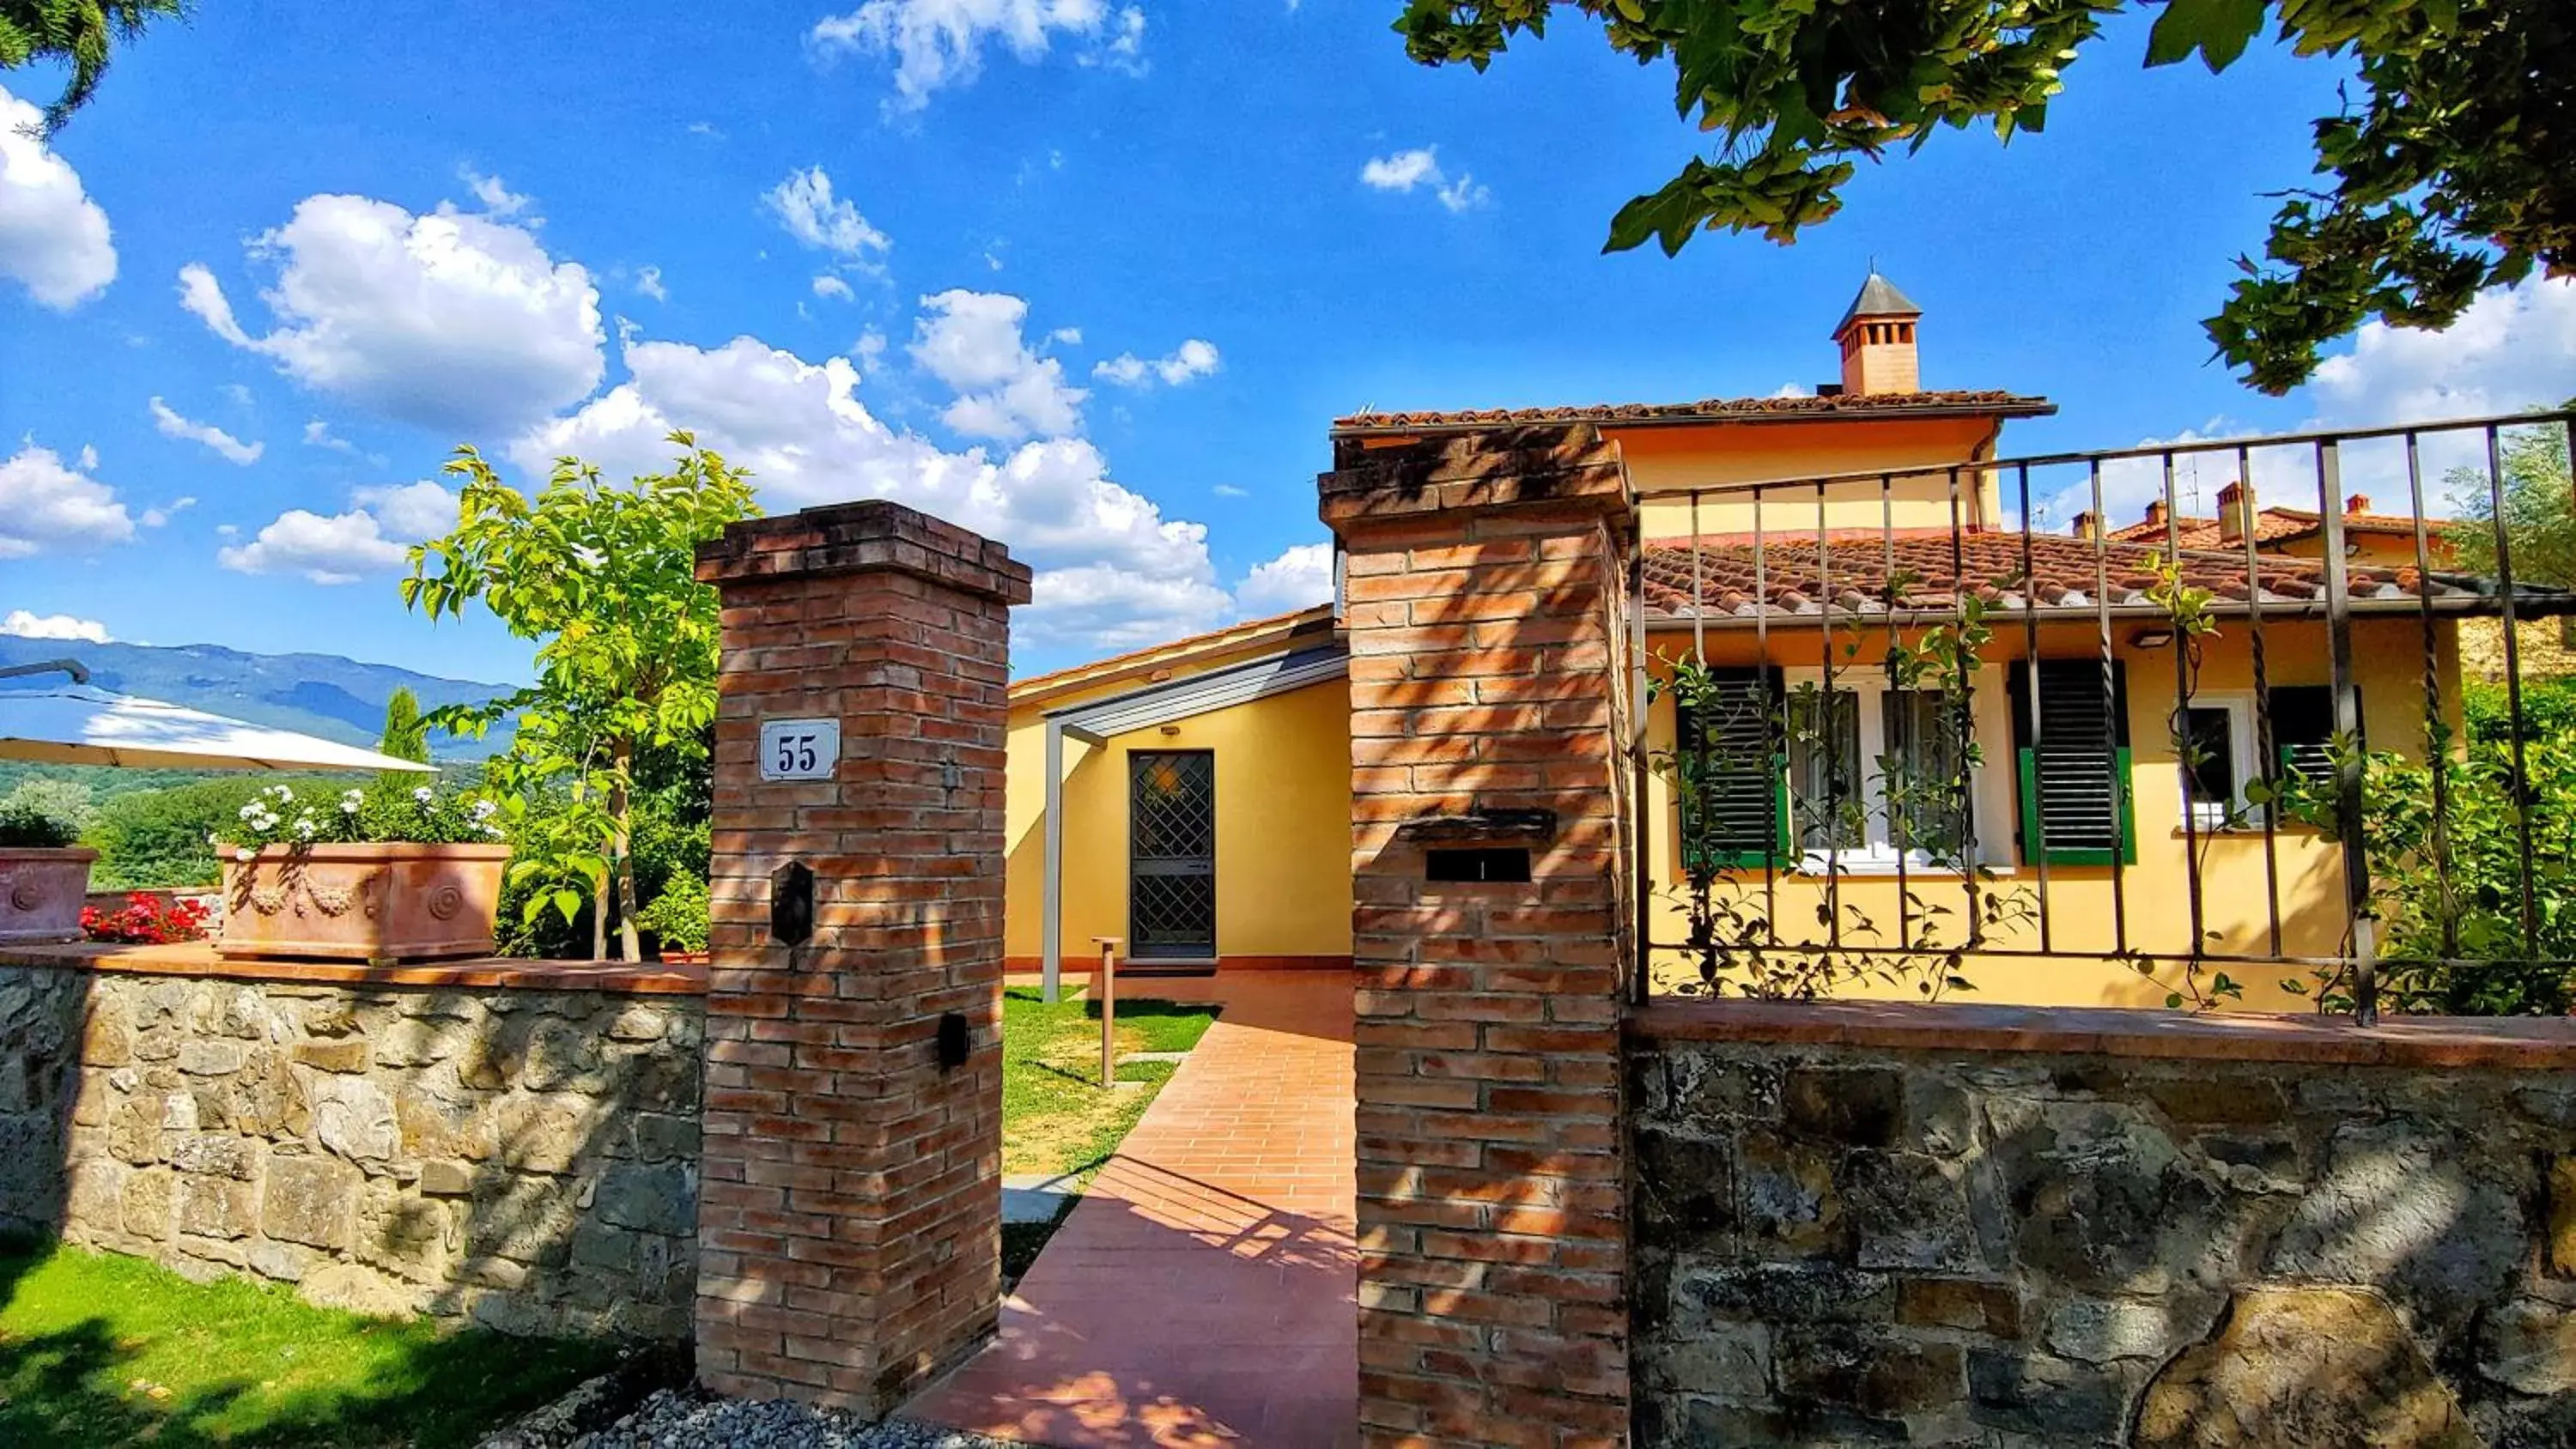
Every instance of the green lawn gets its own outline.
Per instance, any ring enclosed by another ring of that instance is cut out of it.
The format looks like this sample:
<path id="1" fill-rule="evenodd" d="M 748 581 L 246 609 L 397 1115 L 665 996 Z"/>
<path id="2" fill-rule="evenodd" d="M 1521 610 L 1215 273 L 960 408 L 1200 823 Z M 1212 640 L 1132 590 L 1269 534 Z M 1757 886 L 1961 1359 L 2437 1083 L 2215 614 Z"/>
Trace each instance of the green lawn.
<path id="1" fill-rule="evenodd" d="M 1171 1063 L 1134 1063 L 1119 1067 L 1119 1080 L 1146 1085 L 1107 1093 L 1098 1085 L 1099 1017 L 1090 1001 L 1070 995 L 1053 1005 L 1044 1004 L 1036 987 L 1007 989 L 1003 1005 L 1003 1169 L 1005 1173 L 1088 1173 L 1105 1162 L 1175 1069 Z M 1116 1033 L 1119 1053 L 1186 1051 L 1194 1047 L 1215 1018 L 1215 1007 L 1123 998 L 1116 1007 Z"/>
<path id="2" fill-rule="evenodd" d="M 314 1449 L 385 1449 L 465 1445 L 606 1367 L 617 1354 L 613 1345 L 513 1339 L 479 1330 L 444 1332 L 430 1322 L 389 1323 L 308 1307 L 280 1288 L 231 1278 L 200 1286 L 143 1260 L 19 1242 L 0 1244 L 0 1445 L 84 1449 L 90 1446 L 310 1446 Z"/>

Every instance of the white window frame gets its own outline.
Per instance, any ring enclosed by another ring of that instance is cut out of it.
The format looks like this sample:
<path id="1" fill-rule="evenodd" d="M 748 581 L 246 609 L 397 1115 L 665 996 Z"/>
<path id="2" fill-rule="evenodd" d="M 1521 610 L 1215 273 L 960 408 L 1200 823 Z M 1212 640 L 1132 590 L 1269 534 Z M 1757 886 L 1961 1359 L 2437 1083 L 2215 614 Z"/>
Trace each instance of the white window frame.
<path id="1" fill-rule="evenodd" d="M 1886 754 L 1885 696 L 1895 688 L 1882 671 L 1866 664 L 1834 670 L 1833 689 L 1854 694 L 1858 716 L 1858 787 L 1865 805 L 1862 846 L 1842 849 L 1811 848 L 1799 843 L 1803 832 L 1794 791 L 1788 795 L 1789 834 L 1798 872 L 1822 875 L 1834 870 L 1846 875 L 1896 874 L 1901 866 L 1888 823 L 1880 758 Z M 1970 823 L 1976 838 L 1976 864 L 1992 865 L 1994 845 L 1990 804 L 1981 782 L 1972 780 L 1969 792 Z M 1996 722 L 1988 696 L 1998 690 L 1976 689 L 1971 695 L 1973 736 L 1987 762 L 1997 758 Z M 1958 874 L 1959 867 L 1938 861 L 1920 848 L 1903 851 L 1902 867 L 1907 873 Z M 1803 685 L 1813 685 L 1821 693 L 1826 679 L 1821 667 L 1785 667 L 1781 673 L 1786 694 L 1793 698 Z M 1785 768 L 1781 789 L 1790 791 Z M 1943 693 L 1937 688 L 1915 692 Z"/>
<path id="2" fill-rule="evenodd" d="M 2241 817 L 2252 808 L 2245 797 L 2245 786 L 2262 778 L 2255 696 L 2249 692 L 2218 691 L 2195 694 L 2189 701 L 2188 709 L 2224 711 L 2228 719 L 2229 749 L 2235 784 L 2235 798 L 2225 802 L 2195 800 L 2191 796 L 2189 772 L 2179 754 L 2180 744 L 2177 740 L 2176 776 L 2182 809 L 2191 829 L 2203 833 L 2219 833 L 2242 827 Z"/>

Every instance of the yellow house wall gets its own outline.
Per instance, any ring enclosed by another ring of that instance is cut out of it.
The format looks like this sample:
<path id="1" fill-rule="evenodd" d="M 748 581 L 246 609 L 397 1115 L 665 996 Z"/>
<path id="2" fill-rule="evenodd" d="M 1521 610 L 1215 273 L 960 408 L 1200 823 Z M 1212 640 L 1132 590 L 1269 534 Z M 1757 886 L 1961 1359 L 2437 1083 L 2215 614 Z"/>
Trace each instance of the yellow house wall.
<path id="1" fill-rule="evenodd" d="M 1726 484 L 1932 468 L 1974 461 L 1989 454 L 1998 426 L 1991 418 L 1942 418 L 1604 429 L 1619 444 L 1640 504 L 1648 538 L 1687 537 L 1691 526 L 1689 503 L 1657 494 Z M 1898 528 L 1950 527 L 1952 514 L 1946 473 L 1918 474 L 1894 478 L 1885 514 L 1876 480 L 1828 487 L 1823 519 L 1827 528 L 1878 528 L 1883 520 Z M 1767 490 L 1760 511 L 1764 531 L 1792 535 L 1817 528 L 1818 510 L 1812 489 Z M 1962 473 L 1958 520 L 1988 526 L 2000 519 L 1995 481 L 1988 473 Z M 1699 529 L 1709 534 L 1753 531 L 1753 504 L 1705 499 L 1700 505 Z"/>
<path id="2" fill-rule="evenodd" d="M 2138 862 L 2120 872 L 2118 893 L 2131 950 L 2181 955 L 2189 949 L 2191 922 L 2180 779 L 2168 723 L 2174 693 L 2173 652 L 2121 644 L 2114 651 L 2126 664 Z M 2055 865 L 2048 870 L 2049 949 L 2098 956 L 2037 960 L 1987 954 L 1969 957 L 1961 972 L 1977 989 L 1964 999 L 2034 1005 L 2160 1005 L 2179 982 L 2179 968 L 2160 966 L 2147 975 L 2109 956 L 2119 944 L 2112 869 Z M 1985 751 L 1975 788 L 1978 832 L 1985 861 L 2002 878 L 1978 890 L 2017 892 L 2036 905 L 2040 870 L 2014 861 L 2015 802 L 2003 663 L 2022 657 L 2022 632 L 2006 623 L 1978 683 L 1979 740 Z M 2355 621 L 2353 654 L 2370 748 L 2422 754 L 2421 635 L 2413 619 Z M 2212 953 L 2272 955 L 2264 838 L 2257 830 L 2199 837 L 2203 925 Z M 2340 955 L 2344 928 L 2340 848 L 2311 831 L 2283 829 L 2276 854 L 2283 955 Z M 1654 775 L 1647 790 L 1655 903 L 1649 918 L 1658 944 L 1683 940 L 1688 922 L 1679 884 L 1678 812 L 1668 783 Z M 2276 686 L 2331 682 L 2323 624 L 2266 623 L 2267 676 Z M 1845 944 L 1893 945 L 1901 941 L 1902 894 L 1894 878 L 1845 875 L 1838 896 L 1877 924 L 1875 938 L 1846 929 Z M 2253 689 L 2245 621 L 2229 620 L 2204 646 L 2197 696 Z M 1773 884 L 1782 940 L 1821 939 L 1817 911 L 1827 889 L 1823 878 L 1781 873 Z M 1963 940 L 1969 896 L 1965 880 L 1914 873 L 1906 883 L 1913 898 L 1949 908 L 1940 926 L 1945 945 Z M 2250 1010 L 2303 1010 L 2309 1002 L 2277 987 L 2298 968 L 2230 965 Z M 2093 657 L 2099 637 L 2090 626 L 2044 629 L 2041 657 Z M 1789 667 L 1820 663 L 1818 635 L 1772 632 L 1771 661 Z M 2458 726 L 2459 655 L 2445 630 L 2436 655 L 2446 717 Z M 1755 663 L 1752 634 L 1729 630 L 1707 636 L 1711 663 Z M 1691 647 L 1686 633 L 1659 633 L 1652 641 L 1658 676 Z M 1991 933 L 1998 946 L 2033 951 L 2042 945 L 2036 920 Z M 1911 999 L 1916 988 L 1908 981 L 1857 983 L 1838 995 Z M 1674 726 L 1672 705 L 1659 700 L 1648 721 L 1651 748 L 1670 749 Z M 1665 988 L 1689 974 L 1677 952 L 1661 952 L 1655 974 Z M 1838 640 L 1864 639 L 1861 657 L 1884 657 L 1885 635 L 1845 630 Z M 1752 872 L 1735 878 L 1748 905 L 1762 906 L 1763 878 Z M 2114 640 L 2123 640 L 2139 626 L 2116 625 Z"/>
<path id="3" fill-rule="evenodd" d="M 1336 679 L 1199 716 L 1116 738 L 1100 748 L 1065 740 L 1063 950 L 1069 962 L 1091 958 L 1094 935 L 1128 936 L 1128 753 L 1139 750 L 1211 750 L 1216 768 L 1218 952 L 1225 965 L 1277 966 L 1346 964 L 1351 949 L 1350 776 L 1347 684 Z M 1044 826 L 1044 725 L 1040 707 L 1015 707 L 1008 737 L 1006 951 L 1016 969 L 1034 965 L 1042 949 Z M 1076 696 L 1046 701 L 1048 711 L 1082 700 Z"/>

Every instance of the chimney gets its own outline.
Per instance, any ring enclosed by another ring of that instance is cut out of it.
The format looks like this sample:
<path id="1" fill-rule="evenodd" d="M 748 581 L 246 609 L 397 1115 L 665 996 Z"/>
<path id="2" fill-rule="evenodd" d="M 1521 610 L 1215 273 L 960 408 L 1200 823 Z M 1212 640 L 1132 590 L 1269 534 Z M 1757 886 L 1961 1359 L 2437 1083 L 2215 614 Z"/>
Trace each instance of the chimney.
<path id="1" fill-rule="evenodd" d="M 2089 541 L 2096 539 L 2098 535 L 2098 521 L 2096 515 L 2089 510 L 2077 513 L 2072 522 L 2072 533 L 2074 537 Z"/>
<path id="2" fill-rule="evenodd" d="M 2162 526 L 2166 519 L 2166 506 L 2161 498 L 2151 500 L 2147 503 L 2144 513 L 2144 522 L 2151 526 Z"/>
<path id="3" fill-rule="evenodd" d="M 1874 269 L 1832 334 L 1842 353 L 1842 392 L 1855 395 L 1909 393 L 1921 390 L 1915 329 L 1922 311 Z"/>
<path id="4" fill-rule="evenodd" d="M 2219 535 L 2222 542 L 2240 543 L 2253 526 L 2253 502 L 2250 487 L 2241 481 L 2233 481 L 2220 489 L 2217 496 Z"/>
<path id="5" fill-rule="evenodd" d="M 2345 503 L 2345 513 L 2350 516 L 2370 512 L 2371 500 L 2368 495 L 2357 493 L 2348 496 Z"/>

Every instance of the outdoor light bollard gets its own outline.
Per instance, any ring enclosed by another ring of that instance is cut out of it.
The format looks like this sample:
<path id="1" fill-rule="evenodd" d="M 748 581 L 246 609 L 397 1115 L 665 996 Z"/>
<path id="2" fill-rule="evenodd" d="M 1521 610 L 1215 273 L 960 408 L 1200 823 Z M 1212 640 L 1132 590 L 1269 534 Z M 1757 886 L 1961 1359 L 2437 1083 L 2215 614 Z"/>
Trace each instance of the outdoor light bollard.
<path id="1" fill-rule="evenodd" d="M 1101 951 L 1098 995 L 1101 1023 L 1101 1083 L 1104 1090 L 1115 1090 L 1115 1045 L 1114 1037 L 1116 992 L 1115 981 L 1117 948 L 1122 938 L 1102 936 L 1093 938 Z"/>

